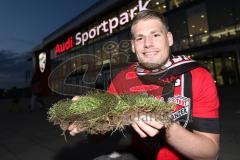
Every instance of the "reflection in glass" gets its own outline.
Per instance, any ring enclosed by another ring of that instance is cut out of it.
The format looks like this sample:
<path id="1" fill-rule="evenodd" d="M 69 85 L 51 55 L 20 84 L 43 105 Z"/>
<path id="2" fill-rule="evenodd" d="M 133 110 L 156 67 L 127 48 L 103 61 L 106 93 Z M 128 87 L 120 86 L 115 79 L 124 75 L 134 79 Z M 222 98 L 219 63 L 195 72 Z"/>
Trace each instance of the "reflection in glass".
<path id="1" fill-rule="evenodd" d="M 188 27 L 189 35 L 191 35 L 193 36 L 202 34 L 207 33 L 209 29 L 208 28 L 208 24 L 206 11 L 205 6 L 204 4 L 199 4 L 201 5 L 198 5 L 188 9 L 187 12 L 187 17 Z"/>
<path id="2" fill-rule="evenodd" d="M 165 13 L 167 10 L 167 5 L 166 0 L 152 0 L 151 3 L 151 9 L 159 11 L 161 13 Z"/>

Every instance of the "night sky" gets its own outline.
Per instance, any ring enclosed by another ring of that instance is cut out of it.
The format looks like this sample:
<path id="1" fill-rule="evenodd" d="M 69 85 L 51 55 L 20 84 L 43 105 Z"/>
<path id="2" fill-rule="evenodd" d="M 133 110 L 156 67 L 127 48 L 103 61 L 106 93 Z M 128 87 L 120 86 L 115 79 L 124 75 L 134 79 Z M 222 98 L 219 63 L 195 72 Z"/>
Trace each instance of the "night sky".
<path id="1" fill-rule="evenodd" d="M 21 87 L 29 85 L 29 82 L 26 82 L 25 76 L 26 72 L 31 72 L 32 62 L 26 60 L 31 57 L 31 50 L 42 41 L 42 39 L 66 23 L 96 2 L 98 0 L 0 0 L 0 89 L 8 89 L 14 86 Z"/>

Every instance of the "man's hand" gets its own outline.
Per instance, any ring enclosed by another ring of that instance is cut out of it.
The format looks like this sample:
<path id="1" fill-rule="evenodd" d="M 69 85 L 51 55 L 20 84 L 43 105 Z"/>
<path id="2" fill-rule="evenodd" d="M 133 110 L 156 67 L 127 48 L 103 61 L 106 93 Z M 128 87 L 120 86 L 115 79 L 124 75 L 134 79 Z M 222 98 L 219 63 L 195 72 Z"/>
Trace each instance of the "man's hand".
<path id="1" fill-rule="evenodd" d="M 72 99 L 72 101 L 75 101 L 79 99 L 81 97 L 79 96 L 74 96 Z"/>
<path id="2" fill-rule="evenodd" d="M 202 132 L 193 130 L 193 132 L 191 132 L 176 123 L 173 123 L 166 131 L 167 136 L 166 137 L 166 141 L 179 152 L 187 157 L 191 159 L 216 159 L 217 156 L 219 151 L 219 140 L 220 136 L 219 134 L 209 133 Z M 159 130 L 165 126 L 161 123 L 161 122 L 154 119 L 155 118 L 150 118 L 145 116 L 141 116 L 134 119 L 132 126 L 137 133 L 143 138 L 147 137 L 148 136 L 152 137 L 159 133 Z"/>
<path id="3" fill-rule="evenodd" d="M 152 117 L 151 117 L 147 115 L 143 115 L 139 117 L 137 117 L 135 118 L 133 124 L 132 122 L 132 126 L 136 132 L 140 135 L 140 137 L 144 138 L 148 136 L 153 137 L 158 134 L 160 129 L 164 127 L 164 125 L 159 121 L 158 121 Z"/>
<path id="4" fill-rule="evenodd" d="M 80 128 L 79 130 L 75 124 L 71 124 L 68 128 L 69 134 L 73 136 L 74 136 L 82 131 Z"/>

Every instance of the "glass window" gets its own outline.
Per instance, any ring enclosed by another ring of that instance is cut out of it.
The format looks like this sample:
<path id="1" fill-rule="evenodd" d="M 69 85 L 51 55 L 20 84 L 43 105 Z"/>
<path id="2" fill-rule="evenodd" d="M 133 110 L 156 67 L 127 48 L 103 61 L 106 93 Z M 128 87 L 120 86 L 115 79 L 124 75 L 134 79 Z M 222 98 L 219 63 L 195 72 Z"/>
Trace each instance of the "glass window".
<path id="1" fill-rule="evenodd" d="M 212 1 L 207 1 L 207 8 L 209 23 L 209 28 L 211 32 L 211 38 L 212 42 L 214 42 L 222 40 L 229 39 L 236 37 L 237 34 L 240 34 L 240 28 L 238 24 L 236 23 L 240 22 L 240 14 L 238 5 L 240 4 L 239 1 L 230 0 L 228 1 L 224 1 L 210 0 Z"/>
<path id="2" fill-rule="evenodd" d="M 151 3 L 151 7 L 150 5 L 151 9 L 157 10 L 161 13 L 165 13 L 167 11 L 167 7 L 166 0 L 152 0 Z"/>
<path id="3" fill-rule="evenodd" d="M 233 8 L 232 3 L 227 1 L 211 0 L 207 1 L 206 0 L 207 8 L 209 23 L 209 29 L 212 31 L 219 30 L 217 29 L 222 29 L 226 27 L 230 26 L 234 24 L 234 20 L 232 8 Z"/>
<path id="4" fill-rule="evenodd" d="M 235 1 L 237 0 L 230 0 L 234 2 L 233 3 L 234 15 L 236 23 L 238 23 L 239 25 L 240 21 L 240 11 L 239 7 L 240 5 L 240 1 L 239 0 Z"/>
<path id="5" fill-rule="evenodd" d="M 219 76 L 222 77 L 223 81 L 223 83 L 225 86 L 229 86 L 236 85 L 240 82 L 238 82 L 238 77 L 237 64 L 236 57 L 232 54 L 230 54 L 226 57 L 222 57 L 217 59 L 221 59 L 221 64 L 223 65 L 222 68 L 221 72 L 219 72 Z"/>
<path id="6" fill-rule="evenodd" d="M 184 10 L 179 10 L 179 11 L 171 13 L 172 14 L 167 15 L 168 24 L 171 32 L 172 32 L 174 40 L 173 50 L 176 51 L 176 50 L 180 50 L 184 48 L 188 48 L 188 40 L 184 40 L 187 38 L 188 38 L 188 33 L 187 26 L 186 15 Z"/>
<path id="7" fill-rule="evenodd" d="M 206 11 L 205 6 L 204 4 L 199 4 L 201 5 L 198 5 L 188 9 L 187 12 L 187 18 L 188 26 L 189 36 L 191 37 L 195 35 L 199 35 L 201 34 L 208 33 L 208 24 Z"/>
<path id="8" fill-rule="evenodd" d="M 194 57 L 194 59 L 201 63 L 204 66 L 208 69 L 214 78 L 217 85 L 224 86 L 233 86 L 239 84 L 239 76 L 238 72 L 236 54 L 227 52 L 223 52 L 219 53 L 216 53 L 210 57 L 209 57 L 206 55 L 199 55 Z"/>
<path id="9" fill-rule="evenodd" d="M 116 36 L 113 36 L 113 37 L 106 39 L 103 40 L 102 52 L 103 54 L 102 53 L 102 58 L 104 62 L 103 61 L 104 65 L 106 63 L 110 63 L 111 55 L 115 53 L 117 50 L 117 43 L 118 41 Z"/>
<path id="10" fill-rule="evenodd" d="M 119 33 L 118 38 L 118 51 L 120 55 L 118 55 L 119 60 L 118 61 L 119 65 L 121 63 L 127 63 L 130 58 L 131 50 L 130 32 L 129 30 L 124 30 L 123 32 Z"/>
<path id="11" fill-rule="evenodd" d="M 236 33 L 239 37 L 240 33 L 240 11 L 239 7 L 240 5 L 240 1 L 236 1 L 232 0 L 234 5 L 233 4 L 234 15 L 235 21 L 236 27 L 235 25 Z"/>
<path id="12" fill-rule="evenodd" d="M 209 32 L 208 25 L 207 15 L 206 13 L 205 4 L 198 4 L 200 5 L 196 5 L 188 9 L 187 10 L 187 23 L 189 35 L 188 34 L 189 40 L 189 45 L 192 47 L 200 46 L 207 43 L 209 38 L 208 33 Z"/>
<path id="13" fill-rule="evenodd" d="M 180 6 L 189 1 L 190 0 L 169 0 L 169 5 L 168 3 L 169 10 L 173 10 L 172 9 L 180 7 Z"/>
<path id="14" fill-rule="evenodd" d="M 213 77 L 215 77 L 214 66 L 213 59 L 211 58 L 207 58 L 207 57 L 203 59 L 198 61 L 199 62 L 208 69 Z"/>
<path id="15" fill-rule="evenodd" d="M 98 42 L 94 44 L 94 55 L 97 55 L 100 59 L 102 57 L 101 53 L 101 49 L 102 49 L 100 41 L 98 41 Z"/>
<path id="16" fill-rule="evenodd" d="M 119 30 L 122 30 L 129 27 L 130 25 L 129 21 L 130 22 L 131 22 L 130 14 L 130 10 L 136 6 L 137 4 L 137 2 L 135 1 L 130 3 L 129 3 L 125 5 L 121 8 L 118 10 L 118 15 L 120 16 L 122 13 L 127 12 L 128 14 L 128 19 L 127 18 L 125 19 L 124 17 L 124 20 L 125 24 L 123 25 L 119 25 Z M 127 24 L 127 19 L 129 22 Z"/>

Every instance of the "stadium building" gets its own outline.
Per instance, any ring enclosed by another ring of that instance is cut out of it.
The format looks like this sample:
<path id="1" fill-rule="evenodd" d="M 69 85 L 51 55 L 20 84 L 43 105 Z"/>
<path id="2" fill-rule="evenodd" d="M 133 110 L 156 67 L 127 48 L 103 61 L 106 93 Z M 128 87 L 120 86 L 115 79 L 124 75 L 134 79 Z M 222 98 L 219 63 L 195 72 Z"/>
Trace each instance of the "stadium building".
<path id="1" fill-rule="evenodd" d="M 166 17 L 170 30 L 173 34 L 174 38 L 174 45 L 171 52 L 175 55 L 187 55 L 198 61 L 209 69 L 218 86 L 236 86 L 240 84 L 240 63 L 240 11 L 238 7 L 240 5 L 240 1 L 230 0 L 225 0 L 221 1 L 215 0 L 99 0 L 95 4 L 43 39 L 41 43 L 33 49 L 33 61 L 34 65 L 33 72 L 33 77 L 34 81 L 40 81 L 42 88 L 49 89 L 49 86 L 56 93 L 69 95 L 80 94 L 88 87 L 93 88 L 106 89 L 112 77 L 120 68 L 128 63 L 136 61 L 136 57 L 131 51 L 130 41 L 131 37 L 130 32 L 130 27 L 132 19 L 138 12 L 147 8 L 161 12 Z"/>

